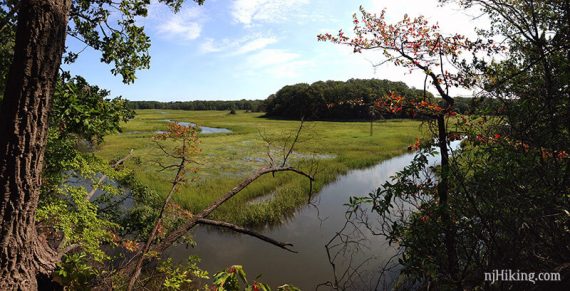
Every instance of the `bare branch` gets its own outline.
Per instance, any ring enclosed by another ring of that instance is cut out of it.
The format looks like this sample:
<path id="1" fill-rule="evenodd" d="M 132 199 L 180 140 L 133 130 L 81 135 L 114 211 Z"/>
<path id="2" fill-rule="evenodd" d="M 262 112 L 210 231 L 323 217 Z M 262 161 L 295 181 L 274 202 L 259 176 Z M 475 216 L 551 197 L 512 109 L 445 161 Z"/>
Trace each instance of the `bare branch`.
<path id="1" fill-rule="evenodd" d="M 273 157 L 271 153 L 271 149 L 272 141 L 260 131 L 258 131 L 258 133 L 262 140 L 266 143 L 267 147 L 267 153 L 266 153 L 269 159 L 269 166 L 272 167 L 276 164 L 275 163 Z"/>
<path id="2" fill-rule="evenodd" d="M 198 224 L 210 225 L 229 229 L 233 231 L 245 234 L 252 236 L 281 248 L 294 253 L 298 253 L 298 252 L 287 247 L 294 245 L 293 244 L 279 241 L 273 239 L 269 237 L 254 231 L 254 230 L 244 228 L 240 226 L 226 222 L 213 220 L 203 218 L 197 219 Z"/>
<path id="3" fill-rule="evenodd" d="M 288 151 L 284 157 L 283 160 L 281 167 L 284 167 L 290 155 L 293 151 L 294 147 L 298 141 L 300 136 L 301 130 L 303 129 L 304 121 L 304 116 L 301 120 L 300 125 L 296 133 L 293 141 Z"/>
<path id="4" fill-rule="evenodd" d="M 87 200 L 91 200 L 91 199 L 96 192 L 99 187 L 107 178 L 107 176 L 103 174 L 95 185 L 93 185 L 93 187 L 91 191 L 87 194 L 86 199 Z M 116 162 L 112 167 L 114 169 L 115 169 L 120 165 L 122 164 L 128 159 L 132 156 L 133 150 L 132 148 L 129 152 L 129 154 L 124 157 Z"/>
<path id="5" fill-rule="evenodd" d="M 191 219 L 177 229 L 171 232 L 168 236 L 152 249 L 154 251 L 162 252 L 184 235 L 197 224 L 197 221 L 202 218 L 205 218 L 221 205 L 244 189 L 250 184 L 262 176 L 279 172 L 293 172 L 308 178 L 311 184 L 311 190 L 314 179 L 313 176 L 295 168 L 291 167 L 273 167 L 271 168 L 263 168 L 257 171 L 256 173 L 242 181 L 242 182 L 222 196 L 201 212 L 192 217 Z"/>

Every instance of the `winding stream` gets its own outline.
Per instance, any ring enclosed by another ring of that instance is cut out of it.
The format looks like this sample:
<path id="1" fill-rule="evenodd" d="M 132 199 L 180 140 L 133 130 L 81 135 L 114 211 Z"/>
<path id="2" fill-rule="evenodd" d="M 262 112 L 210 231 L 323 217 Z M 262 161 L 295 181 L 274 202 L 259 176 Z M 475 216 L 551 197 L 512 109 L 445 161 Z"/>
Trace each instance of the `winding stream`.
<path id="1" fill-rule="evenodd" d="M 333 280 L 333 270 L 328 258 L 325 246 L 329 241 L 342 227 L 346 221 L 345 214 L 347 202 L 351 196 L 364 196 L 375 190 L 397 172 L 410 163 L 415 154 L 411 153 L 389 159 L 369 168 L 350 171 L 346 174 L 338 177 L 336 181 L 324 186 L 315 199 L 314 205 L 307 205 L 298 210 L 293 217 L 279 226 L 269 227 L 259 230 L 264 234 L 278 240 L 292 243 L 297 253 L 289 252 L 252 237 L 215 230 L 204 226 L 199 226 L 192 232 L 198 246 L 190 248 L 180 245 L 171 248 L 167 254 L 179 262 L 184 262 L 189 255 L 198 255 L 202 260 L 201 267 L 213 274 L 234 264 L 240 264 L 244 266 L 249 278 L 253 279 L 261 275 L 260 281 L 268 283 L 273 287 L 286 283 L 292 284 L 304 290 L 313 290 L 321 283 Z M 362 236 L 367 239 L 365 246 L 355 253 L 345 254 L 337 259 L 337 276 L 341 275 L 351 258 L 353 266 L 369 260 L 359 268 L 361 285 L 358 289 L 373 289 L 379 276 L 379 266 L 389 258 L 395 254 L 395 249 L 379 236 L 374 236 L 364 230 Z M 430 157 L 430 163 L 435 164 L 438 157 Z M 459 147 L 459 141 L 452 142 L 452 148 Z M 328 290 L 326 286 L 320 290 Z"/>

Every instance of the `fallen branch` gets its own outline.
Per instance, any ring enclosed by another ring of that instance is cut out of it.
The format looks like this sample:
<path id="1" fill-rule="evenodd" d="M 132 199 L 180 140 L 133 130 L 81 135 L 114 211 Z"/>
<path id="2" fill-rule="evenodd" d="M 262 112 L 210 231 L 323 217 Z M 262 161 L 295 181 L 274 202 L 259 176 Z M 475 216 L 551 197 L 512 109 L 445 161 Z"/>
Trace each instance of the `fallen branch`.
<path id="1" fill-rule="evenodd" d="M 55 248 L 57 251 L 59 258 L 67 253 L 80 247 L 80 244 L 73 244 L 66 247 L 67 242 L 68 242 L 67 238 L 63 237 L 59 242 Z M 97 183 L 92 186 L 92 190 L 87 194 L 85 199 L 89 202 L 98 189 L 101 184 L 107 179 L 107 176 L 103 174 L 99 179 Z M 122 164 L 128 159 L 132 156 L 133 150 L 132 148 L 127 155 L 121 159 L 111 166 L 114 170 L 115 169 Z"/>
<path id="2" fill-rule="evenodd" d="M 201 218 L 196 221 L 199 224 L 209 225 L 219 227 L 226 228 L 231 230 L 237 232 L 252 236 L 274 245 L 281 248 L 294 253 L 298 253 L 298 252 L 289 248 L 289 247 L 294 245 L 293 244 L 279 241 L 273 239 L 269 237 L 254 231 L 250 229 L 243 228 L 243 227 L 226 222 L 213 220 Z"/>
<path id="3" fill-rule="evenodd" d="M 273 174 L 277 172 L 293 172 L 308 178 L 312 189 L 312 185 L 314 178 L 310 175 L 302 171 L 292 167 L 273 167 L 271 168 L 262 168 L 253 175 L 243 181 L 235 187 L 219 198 L 209 206 L 199 213 L 195 215 L 188 221 L 177 229 L 173 231 L 159 244 L 152 248 L 152 251 L 162 252 L 183 236 L 196 225 L 199 219 L 205 218 L 221 205 L 244 189 L 250 184 L 262 176 L 270 173 Z"/>
<path id="4" fill-rule="evenodd" d="M 302 171 L 292 167 L 273 167 L 269 168 L 263 168 L 259 170 L 253 175 L 247 178 L 235 187 L 219 198 L 209 206 L 199 213 L 193 216 L 185 223 L 170 233 L 159 243 L 148 250 L 147 252 L 156 252 L 161 253 L 176 242 L 190 230 L 198 224 L 201 223 L 205 224 L 206 221 L 213 221 L 205 219 L 205 218 L 221 205 L 244 189 L 250 184 L 262 176 L 269 174 L 273 174 L 277 172 L 293 172 L 308 178 L 310 182 L 310 189 L 312 189 L 312 185 L 314 178 L 310 175 Z M 121 269 L 127 274 L 132 274 L 133 270 L 133 263 L 139 261 L 142 254 L 140 251 L 128 261 Z M 257 236 L 255 236 L 265 241 L 270 242 Z M 266 238 L 276 242 L 274 239 Z M 293 250 L 288 249 L 286 250 L 294 252 Z M 281 248 L 288 245 L 282 245 Z"/>
<path id="5" fill-rule="evenodd" d="M 107 177 L 104 173 L 100 178 L 96 184 L 94 184 L 92 190 L 87 194 L 86 198 L 89 202 L 94 195 L 98 189 L 101 184 L 107 179 Z M 128 159 L 132 156 L 133 150 L 134 149 L 131 149 L 128 155 L 117 161 L 111 168 L 115 169 L 120 165 L 122 164 Z"/>

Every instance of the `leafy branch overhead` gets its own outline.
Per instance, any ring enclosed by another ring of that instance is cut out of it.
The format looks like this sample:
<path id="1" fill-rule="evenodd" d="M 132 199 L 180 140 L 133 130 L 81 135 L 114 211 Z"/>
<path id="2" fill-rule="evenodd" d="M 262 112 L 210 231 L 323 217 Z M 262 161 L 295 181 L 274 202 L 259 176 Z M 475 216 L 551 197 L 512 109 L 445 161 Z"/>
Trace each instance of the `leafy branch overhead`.
<path id="1" fill-rule="evenodd" d="M 137 24 L 137 18 L 147 17 L 150 4 L 150 0 L 141 1 L 137 0 L 118 1 L 106 0 L 81 0 L 72 2 L 70 14 L 70 22 L 68 28 L 68 35 L 90 47 L 101 52 L 101 62 L 115 65 L 110 71 L 115 75 L 121 75 L 124 83 L 132 83 L 136 79 L 135 72 L 141 69 L 148 69 L 150 65 L 150 39 L 146 34 L 142 25 Z M 161 0 L 160 2 L 171 8 L 174 12 L 178 12 L 184 1 L 180 0 Z M 64 58 L 66 64 L 75 61 L 81 51 L 72 51 L 68 49 Z M 205 0 L 193 0 L 201 6 Z"/>
<path id="2" fill-rule="evenodd" d="M 319 41 L 328 41 L 339 44 L 351 46 L 355 53 L 360 53 L 364 50 L 380 50 L 385 59 L 376 66 L 389 62 L 397 66 L 403 66 L 411 71 L 416 70 L 421 70 L 436 88 L 438 92 L 450 105 L 454 103 L 448 96 L 450 87 L 470 87 L 475 84 L 475 79 L 458 71 L 448 71 L 444 66 L 451 66 L 459 61 L 463 53 L 484 50 L 490 53 L 499 51 L 504 48 L 495 44 L 492 39 L 485 42 L 479 41 L 471 41 L 461 34 L 443 35 L 438 24 L 430 24 L 424 16 L 411 18 L 406 14 L 402 20 L 392 23 L 386 22 L 386 10 L 382 10 L 379 15 L 368 12 L 361 5 L 360 10 L 361 16 L 353 14 L 354 36 L 349 38 L 342 29 L 335 35 L 330 33 L 320 34 L 317 37 Z"/>

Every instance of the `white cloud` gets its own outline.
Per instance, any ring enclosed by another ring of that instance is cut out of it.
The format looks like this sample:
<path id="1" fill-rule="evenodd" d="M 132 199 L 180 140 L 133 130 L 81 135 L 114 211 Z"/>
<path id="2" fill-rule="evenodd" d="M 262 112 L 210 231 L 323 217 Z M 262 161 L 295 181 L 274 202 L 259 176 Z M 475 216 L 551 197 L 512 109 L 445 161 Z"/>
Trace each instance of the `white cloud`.
<path id="1" fill-rule="evenodd" d="M 254 52 L 263 49 L 272 44 L 276 43 L 278 39 L 272 36 L 255 36 L 253 37 L 250 36 L 239 39 L 232 40 L 228 39 L 217 40 L 210 38 L 206 39 L 200 46 L 201 52 L 205 53 L 224 52 L 228 52 L 228 54 L 233 56 L 238 55 Z"/>
<path id="2" fill-rule="evenodd" d="M 240 47 L 236 52 L 236 54 L 241 54 L 259 50 L 264 48 L 272 44 L 277 42 L 277 39 L 273 37 L 262 37 L 255 39 L 245 43 L 242 45 Z"/>
<path id="3" fill-rule="evenodd" d="M 185 9 L 176 14 L 164 15 L 164 17 L 169 19 L 163 22 L 158 25 L 158 32 L 163 35 L 167 37 L 174 38 L 180 38 L 184 40 L 192 40 L 196 39 L 201 35 L 202 29 L 202 20 L 200 16 L 200 12 L 199 8 L 191 8 L 189 9 Z"/>
<path id="4" fill-rule="evenodd" d="M 283 20 L 292 15 L 291 12 L 310 2 L 307 0 L 235 0 L 232 6 L 231 11 L 233 17 L 236 22 L 250 26 L 254 21 L 265 22 L 277 22 Z"/>
<path id="5" fill-rule="evenodd" d="M 210 38 L 208 38 L 201 43 L 200 47 L 200 51 L 204 52 L 205 53 L 211 53 L 218 52 L 223 50 L 223 48 L 217 44 L 216 43 L 214 39 Z"/>

